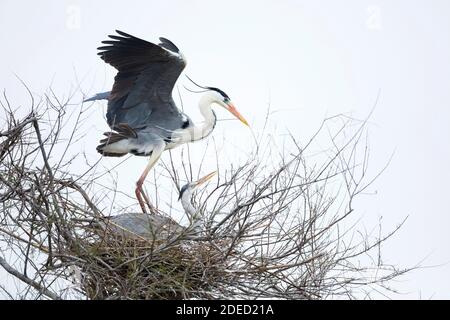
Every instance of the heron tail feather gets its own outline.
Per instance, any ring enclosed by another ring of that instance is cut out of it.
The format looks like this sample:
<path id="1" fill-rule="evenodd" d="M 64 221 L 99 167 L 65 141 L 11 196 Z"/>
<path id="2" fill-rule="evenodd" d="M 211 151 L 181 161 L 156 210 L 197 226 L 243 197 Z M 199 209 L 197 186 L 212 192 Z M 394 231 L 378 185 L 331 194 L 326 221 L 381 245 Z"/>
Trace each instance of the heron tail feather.
<path id="1" fill-rule="evenodd" d="M 120 157 L 126 155 L 128 152 L 127 148 L 128 140 L 137 137 L 137 133 L 129 125 L 125 124 L 118 124 L 113 127 L 114 131 L 103 133 L 107 137 L 99 141 L 100 145 L 97 146 L 96 150 L 104 156 L 113 157 Z"/>

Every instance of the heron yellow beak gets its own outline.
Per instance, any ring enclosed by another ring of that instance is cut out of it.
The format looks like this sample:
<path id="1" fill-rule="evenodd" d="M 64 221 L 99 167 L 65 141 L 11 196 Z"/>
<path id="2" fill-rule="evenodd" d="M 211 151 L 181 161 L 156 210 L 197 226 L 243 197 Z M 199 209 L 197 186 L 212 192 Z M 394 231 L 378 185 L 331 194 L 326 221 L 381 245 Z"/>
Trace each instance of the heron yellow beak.
<path id="1" fill-rule="evenodd" d="M 249 125 L 245 118 L 239 113 L 233 104 L 234 103 L 228 102 L 227 103 L 227 110 L 231 113 L 237 118 L 244 124 L 249 127 Z"/>
<path id="2" fill-rule="evenodd" d="M 214 171 L 203 177 L 197 181 L 195 182 L 195 186 L 197 187 L 211 179 L 216 173 L 216 171 Z"/>

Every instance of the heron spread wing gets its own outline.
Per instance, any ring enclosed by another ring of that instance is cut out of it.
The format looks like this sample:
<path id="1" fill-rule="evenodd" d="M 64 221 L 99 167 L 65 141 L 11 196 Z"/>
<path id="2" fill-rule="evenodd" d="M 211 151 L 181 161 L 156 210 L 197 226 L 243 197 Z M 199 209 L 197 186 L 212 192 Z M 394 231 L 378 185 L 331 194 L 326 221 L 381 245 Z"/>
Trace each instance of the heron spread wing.
<path id="1" fill-rule="evenodd" d="M 107 63 L 115 67 L 118 71 L 109 99 L 107 117 L 108 123 L 111 127 L 119 123 L 126 123 L 134 128 L 158 125 L 167 130 L 173 130 L 181 125 L 183 118 L 172 98 L 172 91 L 176 81 L 187 64 L 179 50 L 172 42 L 164 38 L 160 38 L 161 44 L 157 45 L 117 30 L 118 35 L 109 35 L 112 40 L 102 41 L 106 46 L 99 47 L 99 56 Z"/>

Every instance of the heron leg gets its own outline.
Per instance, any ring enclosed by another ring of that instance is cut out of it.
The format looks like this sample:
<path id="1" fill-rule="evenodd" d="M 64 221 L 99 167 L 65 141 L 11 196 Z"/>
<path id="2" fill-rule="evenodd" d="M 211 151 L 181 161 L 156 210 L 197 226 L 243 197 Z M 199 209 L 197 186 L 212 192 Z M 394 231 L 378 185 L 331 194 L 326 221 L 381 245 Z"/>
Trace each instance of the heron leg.
<path id="1" fill-rule="evenodd" d="M 135 191 L 136 197 L 140 205 L 141 209 L 143 213 L 147 213 L 147 211 L 145 207 L 144 203 L 142 199 L 142 196 L 141 191 L 139 187 L 137 187 Z"/>
<path id="2" fill-rule="evenodd" d="M 152 213 L 156 212 L 156 208 L 152 205 L 148 197 L 142 188 L 142 186 L 140 186 L 136 188 L 135 193 L 139 203 L 142 211 L 144 212 L 142 213 L 147 213 L 146 206 L 145 206 L 146 204 L 150 211 L 150 213 Z"/>
<path id="3" fill-rule="evenodd" d="M 142 186 L 149 172 L 153 167 L 156 163 L 160 157 L 164 149 L 165 148 L 154 148 L 148 164 L 136 184 L 135 194 L 138 201 L 143 212 L 143 213 L 147 213 L 146 207 L 145 207 L 145 203 L 149 206 L 150 211 L 154 211 L 156 209 L 151 204 L 148 198 L 145 194 L 142 188 Z"/>
<path id="4" fill-rule="evenodd" d="M 149 199 L 146 193 L 142 189 L 142 196 L 146 204 L 150 211 L 150 213 L 156 213 L 156 209 L 152 204 Z"/>

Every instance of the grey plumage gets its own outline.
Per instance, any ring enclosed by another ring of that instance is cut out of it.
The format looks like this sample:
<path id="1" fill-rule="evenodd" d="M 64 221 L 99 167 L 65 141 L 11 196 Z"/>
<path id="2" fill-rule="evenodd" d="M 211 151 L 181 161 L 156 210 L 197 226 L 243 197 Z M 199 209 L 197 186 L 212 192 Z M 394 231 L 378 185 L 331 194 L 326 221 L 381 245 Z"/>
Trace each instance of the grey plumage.
<path id="1" fill-rule="evenodd" d="M 170 40 L 160 37 L 161 44 L 157 45 L 117 30 L 118 35 L 108 35 L 111 40 L 101 41 L 105 45 L 98 48 L 100 58 L 118 70 L 113 87 L 111 91 L 97 94 L 84 102 L 108 99 L 108 105 L 106 117 L 109 127 L 115 131 L 118 125 L 126 124 L 136 132 L 136 137 L 123 137 L 123 140 L 128 140 L 126 144 L 113 144 L 121 141 L 116 139 L 107 140 L 103 139 L 96 150 L 103 155 L 119 157 L 129 153 L 142 156 L 149 156 L 154 148 L 164 148 L 165 143 L 171 141 L 171 135 L 175 130 L 184 128 L 190 123 L 190 119 L 178 109 L 172 97 L 173 88 L 186 63 L 177 47 Z M 120 136 L 120 131 L 118 135 L 108 135 L 116 138 Z"/>
<path id="2" fill-rule="evenodd" d="M 150 215 L 143 213 L 137 213 L 131 212 L 114 216 L 104 221 L 100 221 L 100 226 L 104 229 L 108 229 L 121 236 L 134 238 L 139 237 L 147 239 L 160 240 L 166 240 L 171 237 L 177 236 L 184 232 L 186 228 L 182 227 L 171 218 L 160 215 Z"/>
<path id="3" fill-rule="evenodd" d="M 99 100 L 106 100 L 108 99 L 110 95 L 110 91 L 106 91 L 108 92 L 99 93 L 90 98 L 83 100 L 83 102 L 89 102 Z"/>
<path id="4" fill-rule="evenodd" d="M 183 59 L 176 55 L 179 51 L 177 47 L 167 39 L 161 38 L 163 47 L 146 41 L 117 30 L 120 36 L 110 35 L 113 40 L 103 41 L 107 46 L 98 47 L 100 57 L 118 70 L 113 88 L 109 97 L 107 116 L 107 120 L 110 127 L 120 123 L 125 123 L 137 130 L 151 126 L 159 126 L 164 128 L 163 135 L 170 131 L 176 130 L 182 126 L 183 117 L 172 98 L 172 91 L 176 81 L 185 67 L 186 63 Z M 163 48 L 170 50 L 177 50 L 172 53 Z"/>

